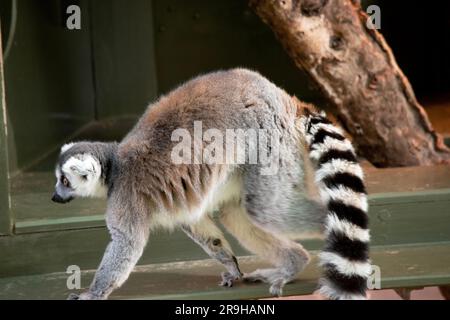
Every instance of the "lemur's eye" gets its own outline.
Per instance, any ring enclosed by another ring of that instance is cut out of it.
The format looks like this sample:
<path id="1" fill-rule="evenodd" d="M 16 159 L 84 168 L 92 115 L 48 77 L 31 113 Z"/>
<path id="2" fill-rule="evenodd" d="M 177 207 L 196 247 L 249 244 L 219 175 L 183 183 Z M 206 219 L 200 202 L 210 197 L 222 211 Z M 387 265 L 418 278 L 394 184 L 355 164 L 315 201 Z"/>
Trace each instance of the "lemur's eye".
<path id="1" fill-rule="evenodd" d="M 68 187 L 69 186 L 69 182 L 67 178 L 64 176 L 62 178 L 62 182 L 65 187 Z"/>

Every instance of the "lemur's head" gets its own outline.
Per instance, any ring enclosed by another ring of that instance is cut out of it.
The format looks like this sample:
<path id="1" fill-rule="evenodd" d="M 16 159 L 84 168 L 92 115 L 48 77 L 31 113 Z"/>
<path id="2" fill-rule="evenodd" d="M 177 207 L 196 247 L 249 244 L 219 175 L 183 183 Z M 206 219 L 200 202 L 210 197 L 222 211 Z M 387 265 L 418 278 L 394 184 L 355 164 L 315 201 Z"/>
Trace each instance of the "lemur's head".
<path id="1" fill-rule="evenodd" d="M 104 176 L 102 173 L 102 165 L 97 155 L 99 150 L 94 143 L 84 142 L 66 144 L 62 147 L 58 162 L 55 171 L 57 182 L 55 186 L 55 191 L 52 197 L 52 201 L 59 203 L 66 203 L 77 197 L 105 197 L 107 192 Z"/>

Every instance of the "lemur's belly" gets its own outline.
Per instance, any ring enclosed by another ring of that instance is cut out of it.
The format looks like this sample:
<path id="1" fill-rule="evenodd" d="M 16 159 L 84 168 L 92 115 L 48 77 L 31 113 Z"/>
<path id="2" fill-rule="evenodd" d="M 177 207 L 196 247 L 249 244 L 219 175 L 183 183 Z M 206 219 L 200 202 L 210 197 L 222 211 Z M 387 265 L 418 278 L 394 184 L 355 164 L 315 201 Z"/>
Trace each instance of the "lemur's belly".
<path id="1" fill-rule="evenodd" d="M 242 176 L 236 171 L 229 174 L 222 184 L 217 185 L 209 191 L 209 193 L 204 196 L 202 202 L 197 206 L 191 210 L 181 209 L 155 213 L 153 217 L 153 225 L 171 229 L 182 224 L 190 225 L 194 224 L 203 218 L 203 216 L 207 214 L 211 214 L 215 211 L 220 209 L 221 206 L 228 202 L 235 201 L 239 201 L 243 191 Z"/>

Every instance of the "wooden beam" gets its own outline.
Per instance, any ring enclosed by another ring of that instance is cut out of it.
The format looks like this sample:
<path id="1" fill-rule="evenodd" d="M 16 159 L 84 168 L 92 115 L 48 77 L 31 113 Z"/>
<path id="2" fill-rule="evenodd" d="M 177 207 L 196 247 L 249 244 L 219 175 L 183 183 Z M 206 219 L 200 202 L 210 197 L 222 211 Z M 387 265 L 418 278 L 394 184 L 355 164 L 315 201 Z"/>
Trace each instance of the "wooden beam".
<path id="1" fill-rule="evenodd" d="M 251 299 L 269 297 L 268 284 L 250 284 L 238 282 L 231 288 L 218 287 L 218 283 L 223 267 L 218 263 L 209 259 L 204 260 L 188 261 L 146 265 L 137 267 L 123 286 L 112 294 L 111 299 Z M 372 253 L 373 263 L 379 267 L 381 279 L 381 289 L 404 287 L 402 288 L 436 285 L 444 285 L 450 283 L 450 242 L 422 245 L 390 246 L 375 248 Z M 0 279 L 0 299 L 65 299 L 70 292 L 66 286 L 67 276 L 65 272 L 51 274 L 33 275 Z M 286 285 L 284 289 L 284 296 L 306 294 L 311 294 L 317 287 L 317 281 L 319 274 L 316 257 L 317 252 L 313 252 L 313 260 L 294 282 Z M 255 257 L 239 257 L 241 268 L 244 272 L 249 272 L 269 265 Z M 81 287 L 86 289 L 93 277 L 93 270 L 82 272 L 81 279 Z"/>
<path id="2" fill-rule="evenodd" d="M 9 182 L 8 152 L 7 136 L 8 130 L 6 107 L 5 90 L 3 72 L 3 59 L 2 54 L 3 50 L 1 44 L 1 31 L 0 34 L 0 235 L 10 234 L 12 233 L 13 223 L 11 214 L 11 210 Z"/>
<path id="3" fill-rule="evenodd" d="M 77 264 L 83 269 L 96 268 L 104 252 L 109 236 L 105 227 L 87 228 L 85 220 L 84 229 L 51 231 L 17 235 L 10 237 L 0 237 L 0 276 L 11 276 L 57 272 L 64 271 L 70 264 Z M 369 213 L 371 222 L 372 246 L 403 245 L 414 243 L 450 242 L 450 216 L 447 211 L 450 206 L 450 189 L 431 190 L 411 192 L 378 194 L 371 196 Z M 140 263 L 145 264 L 161 262 L 183 261 L 206 258 L 205 254 L 179 231 L 169 234 L 165 232 L 157 232 L 151 235 L 149 244 Z M 318 249 L 323 245 L 319 240 L 301 241 L 307 249 Z M 230 243 L 238 255 L 247 254 L 234 240 Z M 78 226 L 73 220 L 71 225 L 66 219 L 65 228 L 81 226 L 82 221 L 78 221 Z M 101 217 L 97 217 L 99 225 L 103 222 Z M 62 220 L 65 214 L 61 212 Z M 35 225 L 34 227 L 44 227 Z"/>

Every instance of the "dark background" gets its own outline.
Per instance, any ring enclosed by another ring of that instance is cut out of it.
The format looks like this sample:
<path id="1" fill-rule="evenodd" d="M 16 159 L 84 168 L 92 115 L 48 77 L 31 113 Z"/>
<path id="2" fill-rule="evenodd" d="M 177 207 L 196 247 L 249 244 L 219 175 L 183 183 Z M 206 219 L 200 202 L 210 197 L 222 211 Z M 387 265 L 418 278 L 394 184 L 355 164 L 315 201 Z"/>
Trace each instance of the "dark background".
<path id="1" fill-rule="evenodd" d="M 12 46 L 5 60 L 6 99 L 9 124 L 9 154 L 11 171 L 52 170 L 55 154 L 62 142 L 80 138 L 105 140 L 120 139 L 150 102 L 179 84 L 198 74 L 214 70 L 241 66 L 257 70 L 287 91 L 327 109 L 319 93 L 311 89 L 303 72 L 298 70 L 274 37 L 271 31 L 249 8 L 246 0 L 133 0 L 129 1 L 119 0 L 17 0 L 17 18 Z M 381 7 L 381 31 L 392 48 L 400 66 L 409 78 L 420 101 L 427 103 L 437 100 L 450 100 L 450 2 L 433 0 L 421 4 L 408 1 L 369 1 Z M 11 34 L 12 0 L 1 0 L 0 7 L 3 47 L 5 48 Z M 65 8 L 71 4 L 78 4 L 82 11 L 82 29 L 77 32 L 65 28 L 66 15 Z"/>

